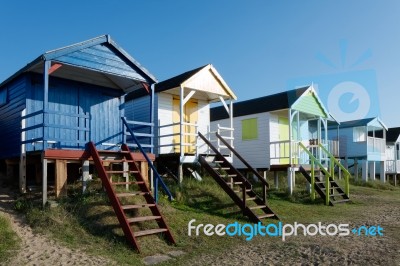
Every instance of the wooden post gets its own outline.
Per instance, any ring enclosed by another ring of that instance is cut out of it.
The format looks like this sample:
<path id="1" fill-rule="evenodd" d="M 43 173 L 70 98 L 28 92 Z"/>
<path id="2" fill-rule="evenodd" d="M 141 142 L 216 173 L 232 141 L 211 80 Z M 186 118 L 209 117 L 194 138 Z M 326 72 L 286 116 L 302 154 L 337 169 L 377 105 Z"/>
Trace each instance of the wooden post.
<path id="1" fill-rule="evenodd" d="M 46 205 L 47 201 L 47 166 L 48 162 L 47 159 L 43 158 L 42 161 L 42 200 L 43 208 Z"/>
<path id="2" fill-rule="evenodd" d="M 292 195 L 293 193 L 293 182 L 292 169 L 290 166 L 287 171 L 287 175 L 288 181 L 287 180 L 288 186 L 288 191 L 289 195 Z"/>
<path id="3" fill-rule="evenodd" d="M 147 186 L 148 187 L 150 187 L 149 176 L 148 174 L 149 170 L 148 163 L 145 161 L 141 162 L 140 163 L 140 171 Z"/>
<path id="4" fill-rule="evenodd" d="M 65 160 L 56 160 L 55 163 L 55 192 L 56 198 L 62 197 L 67 195 L 67 161 Z"/>
<path id="5" fill-rule="evenodd" d="M 23 143 L 21 145 L 21 150 L 19 168 L 19 187 L 20 193 L 25 193 L 26 191 L 26 145 L 27 144 Z M 21 114 L 22 118 L 21 123 L 21 142 L 23 142 L 26 140 L 26 133 L 24 130 L 26 126 L 26 119 L 25 121 L 24 117 L 26 114 L 26 109 L 24 109 Z"/>
<path id="6" fill-rule="evenodd" d="M 279 185 L 279 180 L 278 171 L 274 171 L 274 180 L 275 188 L 278 189 Z"/>
<path id="7" fill-rule="evenodd" d="M 366 160 L 365 159 L 362 163 L 362 179 L 364 182 L 368 181 L 368 161 Z"/>
<path id="8" fill-rule="evenodd" d="M 375 161 L 371 161 L 370 163 L 369 161 L 369 168 L 370 180 L 373 180 L 374 182 L 376 173 L 375 165 Z"/>
<path id="9" fill-rule="evenodd" d="M 358 162 L 357 158 L 355 158 L 354 161 L 354 167 L 353 165 L 354 169 L 354 176 L 355 180 L 358 180 L 359 175 Z"/>
<path id="10" fill-rule="evenodd" d="M 89 162 L 88 160 L 84 160 L 82 164 L 82 193 L 85 193 L 87 188 L 87 182 L 89 179 Z"/>
<path id="11" fill-rule="evenodd" d="M 385 161 L 381 161 L 380 164 L 380 181 L 384 183 L 386 182 L 386 163 Z"/>
<path id="12" fill-rule="evenodd" d="M 125 179 L 125 182 L 129 182 L 129 173 L 127 172 L 129 169 L 129 164 L 127 162 L 123 162 L 122 167 L 123 165 L 123 171 L 124 171 L 123 175 Z M 128 189 L 129 191 L 129 184 L 127 184 L 125 186 L 127 191 Z M 142 174 L 143 176 L 143 173 Z"/>

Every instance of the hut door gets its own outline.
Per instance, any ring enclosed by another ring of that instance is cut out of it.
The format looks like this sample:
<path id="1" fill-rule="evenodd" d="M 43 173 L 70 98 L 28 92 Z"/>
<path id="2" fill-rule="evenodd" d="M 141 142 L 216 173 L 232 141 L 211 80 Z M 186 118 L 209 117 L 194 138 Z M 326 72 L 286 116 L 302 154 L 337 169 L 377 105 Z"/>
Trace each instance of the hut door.
<path id="1" fill-rule="evenodd" d="M 288 118 L 284 117 L 279 117 L 278 123 L 279 125 L 279 141 L 283 141 L 280 143 L 279 150 L 280 164 L 289 164 L 289 144 L 290 146 L 289 139 L 289 123 Z"/>
<path id="2" fill-rule="evenodd" d="M 184 105 L 183 114 L 183 122 L 192 124 L 196 124 L 198 120 L 198 102 L 195 100 L 190 100 Z M 188 146 L 183 146 L 184 153 L 195 153 L 196 149 L 195 147 L 196 143 L 196 136 L 193 134 L 196 134 L 196 127 L 191 125 L 183 125 L 183 133 L 189 133 L 194 135 L 186 135 L 182 136 L 183 140 L 183 143 L 190 144 L 192 145 Z M 180 99 L 173 97 L 173 124 L 180 123 Z M 173 143 L 179 144 L 180 140 L 179 131 L 180 133 L 180 125 L 178 124 L 173 126 L 173 133 L 178 135 L 174 135 Z M 174 152 L 180 152 L 180 148 L 179 145 L 175 145 Z"/>

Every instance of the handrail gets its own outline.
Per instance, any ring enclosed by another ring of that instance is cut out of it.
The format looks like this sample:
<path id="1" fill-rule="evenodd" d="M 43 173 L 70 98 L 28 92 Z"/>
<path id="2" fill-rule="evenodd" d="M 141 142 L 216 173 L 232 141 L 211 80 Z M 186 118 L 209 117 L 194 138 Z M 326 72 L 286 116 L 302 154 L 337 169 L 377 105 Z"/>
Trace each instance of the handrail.
<path id="1" fill-rule="evenodd" d="M 155 179 L 154 177 L 155 182 L 154 189 L 154 196 L 156 203 L 158 200 L 158 181 L 160 181 L 162 187 L 167 194 L 170 201 L 174 200 L 173 199 L 172 195 L 168 188 L 164 182 L 159 175 L 153 164 L 137 139 L 134 133 L 130 127 L 129 126 L 125 118 L 126 117 L 121 117 L 122 120 L 138 147 L 140 151 L 143 155 L 150 166 L 153 172 Z"/>
<path id="2" fill-rule="evenodd" d="M 235 156 L 249 169 L 252 173 L 256 175 L 256 176 L 259 180 L 261 182 L 269 188 L 270 187 L 268 182 L 249 164 L 231 145 L 223 138 L 220 134 L 216 133 L 217 138 L 219 138 L 230 151 L 232 151 Z"/>
<path id="3" fill-rule="evenodd" d="M 348 170 L 330 153 L 327 149 L 320 144 L 320 146 L 325 153 L 328 154 L 329 157 L 332 163 L 332 168 L 334 164 L 338 165 L 339 168 L 345 173 L 344 178 L 345 176 L 345 192 L 349 197 L 349 180 L 350 174 Z"/>
<path id="4" fill-rule="evenodd" d="M 325 192 L 326 197 L 325 199 L 326 205 L 329 205 L 330 199 L 330 179 L 331 175 L 319 161 L 319 160 L 315 158 L 309 150 L 305 147 L 303 143 L 299 142 L 299 146 L 308 154 L 311 159 L 312 170 L 314 170 L 314 165 L 317 164 L 320 168 L 326 177 L 325 180 L 325 186 L 326 194 Z M 311 186 L 314 187 L 315 185 L 316 184 L 312 182 Z M 312 177 L 314 174 L 315 173 L 312 173 Z"/>
<path id="5" fill-rule="evenodd" d="M 199 132 L 198 134 L 201 139 L 216 153 L 214 154 L 220 154 L 220 153 L 209 141 L 204 135 Z M 243 184 L 245 184 L 251 188 L 252 186 L 252 184 L 237 171 L 239 174 L 236 176 L 239 178 Z"/>

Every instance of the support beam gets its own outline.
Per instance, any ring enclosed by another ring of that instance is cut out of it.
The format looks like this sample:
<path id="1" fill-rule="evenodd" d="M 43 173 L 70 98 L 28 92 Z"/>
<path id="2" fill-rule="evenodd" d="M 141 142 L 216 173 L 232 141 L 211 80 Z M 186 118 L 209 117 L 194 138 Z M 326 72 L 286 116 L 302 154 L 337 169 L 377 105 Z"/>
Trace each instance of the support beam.
<path id="1" fill-rule="evenodd" d="M 47 178 L 47 168 L 48 160 L 43 158 L 42 161 L 42 200 L 43 208 L 46 205 L 47 201 L 47 183 L 48 185 Z"/>
<path id="2" fill-rule="evenodd" d="M 358 180 L 359 176 L 358 160 L 355 158 L 354 161 L 354 176 L 355 180 Z"/>
<path id="3" fill-rule="evenodd" d="M 368 180 L 368 162 L 367 160 L 363 160 L 362 163 L 362 180 L 365 182 L 369 181 Z"/>
<path id="4" fill-rule="evenodd" d="M 183 99 L 183 105 L 185 105 L 195 93 L 197 91 L 193 90 L 189 92 L 187 96 Z"/>
<path id="5" fill-rule="evenodd" d="M 291 167 L 289 167 L 287 171 L 287 175 L 288 181 L 287 180 L 288 186 L 288 191 L 289 195 L 292 195 L 293 193 L 293 187 L 294 189 L 293 182 L 293 174 L 292 174 L 293 172 Z"/>
<path id="6" fill-rule="evenodd" d="M 375 165 L 375 161 L 371 161 L 370 163 L 369 161 L 369 168 L 370 180 L 374 181 L 375 179 L 376 172 Z"/>
<path id="7" fill-rule="evenodd" d="M 124 173 L 123 174 L 124 179 L 125 177 L 125 182 L 129 182 L 129 174 L 128 172 L 129 168 L 129 164 L 127 162 L 123 162 L 122 165 Z M 127 191 L 128 189 L 129 191 L 129 184 L 127 184 L 125 186 Z"/>
<path id="8" fill-rule="evenodd" d="M 26 191 L 26 144 L 22 143 L 24 144 L 21 144 L 21 150 L 19 166 L 19 187 L 20 193 L 25 193 Z M 21 123 L 21 142 L 24 142 L 26 139 L 26 131 L 22 131 L 24 130 L 26 126 L 26 122 L 25 118 L 23 118 L 22 118 Z M 26 115 L 26 109 L 24 109 L 21 114 L 22 117 Z"/>
<path id="9" fill-rule="evenodd" d="M 380 181 L 384 183 L 386 182 L 386 161 L 381 161 L 380 164 Z"/>
<path id="10" fill-rule="evenodd" d="M 276 189 L 280 188 L 279 187 L 279 178 L 278 171 L 274 171 L 274 184 Z"/>
<path id="11" fill-rule="evenodd" d="M 230 111 L 227 104 L 226 103 L 222 96 L 219 96 L 219 98 L 228 114 L 230 113 Z"/>
<path id="12" fill-rule="evenodd" d="M 85 193 L 87 189 L 87 183 L 89 179 L 89 160 L 86 160 L 82 162 L 82 193 Z"/>
<path id="13" fill-rule="evenodd" d="M 67 195 L 67 161 L 65 160 L 56 160 L 55 163 L 55 192 L 56 198 L 62 197 Z"/>

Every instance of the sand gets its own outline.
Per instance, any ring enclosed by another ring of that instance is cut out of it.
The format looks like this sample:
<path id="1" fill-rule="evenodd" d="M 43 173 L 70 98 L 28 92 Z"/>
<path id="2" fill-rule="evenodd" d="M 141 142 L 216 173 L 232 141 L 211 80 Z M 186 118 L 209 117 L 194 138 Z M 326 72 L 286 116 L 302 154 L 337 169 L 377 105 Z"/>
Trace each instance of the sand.
<path id="1" fill-rule="evenodd" d="M 61 245 L 55 241 L 48 238 L 41 234 L 34 233 L 24 220 L 24 216 L 14 210 L 14 204 L 15 194 L 6 188 L 0 188 L 0 214 L 8 218 L 11 222 L 12 229 L 15 231 L 21 240 L 21 246 L 16 255 L 7 262 L 7 265 L 15 266 L 24 265 L 112 265 L 114 263 L 104 258 L 100 257 L 91 256 L 79 250 L 73 250 Z"/>

